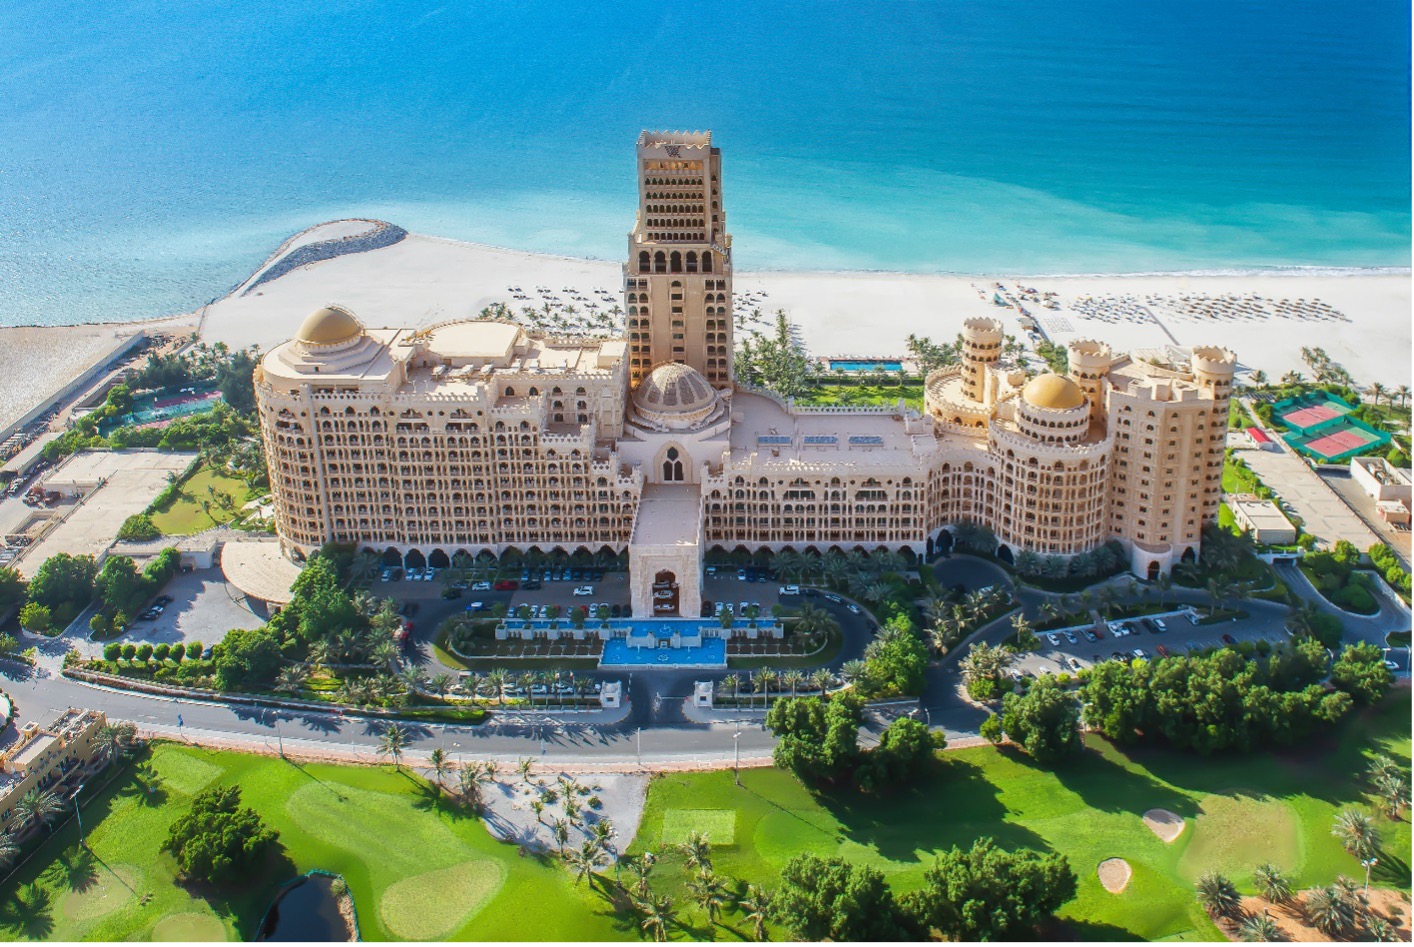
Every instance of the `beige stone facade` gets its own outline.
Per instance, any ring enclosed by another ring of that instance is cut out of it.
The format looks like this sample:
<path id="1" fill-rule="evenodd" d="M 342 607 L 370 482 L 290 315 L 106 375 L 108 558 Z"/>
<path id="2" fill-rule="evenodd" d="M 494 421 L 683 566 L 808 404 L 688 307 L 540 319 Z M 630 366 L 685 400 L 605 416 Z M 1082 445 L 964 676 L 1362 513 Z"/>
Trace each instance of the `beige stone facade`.
<path id="1" fill-rule="evenodd" d="M 367 329 L 338 306 L 314 312 L 290 341 L 267 354 L 256 373 L 256 390 L 282 544 L 303 555 L 333 539 L 439 567 L 457 553 L 519 549 L 629 552 L 634 614 L 697 614 L 705 549 L 890 549 L 926 554 L 947 543 L 947 528 L 966 520 L 992 528 L 1004 558 L 1023 551 L 1069 556 L 1116 538 L 1132 551 L 1134 571 L 1152 576 L 1197 553 L 1201 526 L 1217 517 L 1234 356 L 1221 348 L 1114 354 L 1100 341 L 1070 346 L 1070 374 L 1032 376 L 1001 364 L 1002 326 L 990 318 L 966 320 L 961 362 L 926 379 L 925 409 L 804 407 L 732 384 L 730 246 L 721 205 L 720 156 L 707 133 L 644 133 L 638 144 L 640 207 L 624 272 L 626 340 L 555 339 L 500 321 L 448 323 L 421 330 Z"/>
<path id="2" fill-rule="evenodd" d="M 106 725 L 106 717 L 101 711 L 70 708 L 62 713 L 47 728 L 31 721 L 21 729 L 18 740 L 0 754 L 0 831 L 10 833 L 20 829 L 16 803 L 32 789 L 57 789 L 61 784 L 72 783 L 99 761 L 98 731 Z"/>

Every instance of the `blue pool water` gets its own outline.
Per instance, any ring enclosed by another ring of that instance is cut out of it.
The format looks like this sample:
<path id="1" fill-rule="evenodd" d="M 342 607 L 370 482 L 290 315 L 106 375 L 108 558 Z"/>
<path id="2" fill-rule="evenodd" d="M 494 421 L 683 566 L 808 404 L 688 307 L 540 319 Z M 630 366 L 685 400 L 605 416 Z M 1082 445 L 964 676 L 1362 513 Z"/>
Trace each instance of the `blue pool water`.
<path id="1" fill-rule="evenodd" d="M 632 639 L 611 639 L 605 642 L 600 665 L 606 667 L 633 666 L 658 667 L 724 667 L 726 663 L 726 643 L 724 639 L 716 638 L 705 639 L 700 646 L 675 648 L 651 646 L 658 639 L 651 637 Z"/>
<path id="2" fill-rule="evenodd" d="M 636 205 L 632 143 L 641 128 L 712 128 L 724 152 L 725 196 L 738 268 L 986 273 L 1100 273 L 1306 266 L 1354 268 L 1410 265 L 1410 6 L 1407 0 L 1334 3 L 1315 0 L 987 0 L 857 0 L 846 4 L 725 2 L 706 23 L 693 6 L 626 0 L 613 11 L 576 1 L 448 3 L 443 0 L 248 0 L 233 4 L 132 0 L 7 0 L 0 21 L 0 235 L 0 324 L 132 319 L 190 310 L 237 283 L 286 236 L 323 219 L 375 216 L 417 231 L 517 248 L 619 260 Z M 653 51 L 691 47 L 665 83 Z"/>
<path id="3" fill-rule="evenodd" d="M 831 359 L 829 363 L 831 370 L 842 370 L 848 372 L 861 372 L 881 370 L 888 372 L 899 372 L 902 368 L 902 362 L 895 360 L 872 361 L 866 360 L 851 360 Z"/>

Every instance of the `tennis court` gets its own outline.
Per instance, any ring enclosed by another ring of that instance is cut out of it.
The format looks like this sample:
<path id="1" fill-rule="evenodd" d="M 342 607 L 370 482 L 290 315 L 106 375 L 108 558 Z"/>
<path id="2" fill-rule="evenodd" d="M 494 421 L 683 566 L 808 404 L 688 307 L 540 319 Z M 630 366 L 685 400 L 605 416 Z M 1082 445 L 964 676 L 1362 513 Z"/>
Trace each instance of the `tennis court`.
<path id="1" fill-rule="evenodd" d="M 1324 392 L 1313 392 L 1295 398 L 1283 400 L 1273 405 L 1273 413 L 1287 427 L 1305 433 L 1316 427 L 1338 419 L 1349 413 L 1354 408 L 1342 399 Z"/>
<path id="2" fill-rule="evenodd" d="M 1325 424 L 1316 430 L 1285 435 L 1284 440 L 1294 448 L 1329 463 L 1343 460 L 1374 448 L 1382 447 L 1390 442 L 1390 435 L 1386 432 L 1376 430 L 1356 419 L 1343 417 L 1333 423 Z"/>

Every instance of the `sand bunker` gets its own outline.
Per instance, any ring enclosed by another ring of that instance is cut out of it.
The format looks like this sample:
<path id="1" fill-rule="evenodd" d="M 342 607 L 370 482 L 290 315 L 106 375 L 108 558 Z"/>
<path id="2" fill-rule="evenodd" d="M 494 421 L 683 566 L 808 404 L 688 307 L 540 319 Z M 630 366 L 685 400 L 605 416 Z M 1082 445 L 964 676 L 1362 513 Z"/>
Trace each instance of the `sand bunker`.
<path id="1" fill-rule="evenodd" d="M 1185 820 L 1180 816 L 1168 810 L 1156 808 L 1146 811 L 1143 815 L 1143 820 L 1147 827 L 1164 842 L 1170 843 L 1180 836 L 1185 827 Z"/>
<path id="2" fill-rule="evenodd" d="M 1128 862 L 1122 858 L 1112 857 L 1100 862 L 1097 869 L 1099 879 L 1103 887 L 1110 893 L 1120 893 L 1125 889 L 1132 875 L 1132 869 Z"/>

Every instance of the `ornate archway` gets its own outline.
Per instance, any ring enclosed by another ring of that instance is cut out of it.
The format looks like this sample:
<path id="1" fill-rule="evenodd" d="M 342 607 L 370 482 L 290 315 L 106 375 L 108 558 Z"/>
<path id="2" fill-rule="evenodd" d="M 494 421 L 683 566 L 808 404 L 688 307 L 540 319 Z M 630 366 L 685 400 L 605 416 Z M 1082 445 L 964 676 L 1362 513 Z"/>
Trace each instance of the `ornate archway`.
<path id="1" fill-rule="evenodd" d="M 675 617 L 679 615 L 679 599 L 680 591 L 676 576 L 671 570 L 661 570 L 655 574 L 651 592 L 653 605 L 653 612 L 655 617 Z"/>

